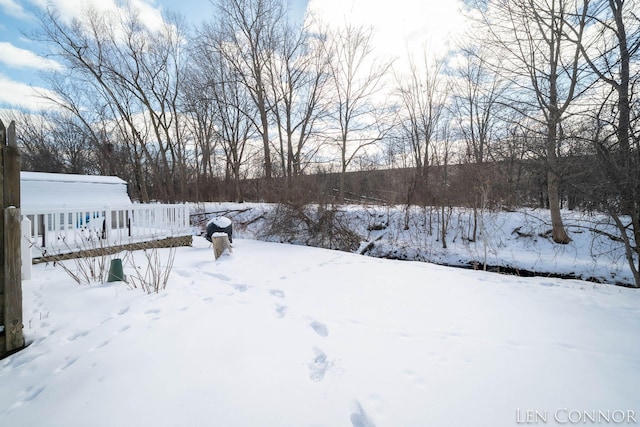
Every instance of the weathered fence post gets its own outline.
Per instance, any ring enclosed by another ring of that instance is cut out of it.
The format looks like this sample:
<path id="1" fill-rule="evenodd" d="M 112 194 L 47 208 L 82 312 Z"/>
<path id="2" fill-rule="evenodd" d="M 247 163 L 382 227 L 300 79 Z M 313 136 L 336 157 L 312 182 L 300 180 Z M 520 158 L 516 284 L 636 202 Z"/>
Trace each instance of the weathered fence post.
<path id="1" fill-rule="evenodd" d="M 31 280 L 32 260 L 32 250 L 30 241 L 25 236 L 31 236 L 31 221 L 25 216 L 22 220 L 20 229 L 22 234 L 21 241 L 21 250 L 22 266 L 21 270 L 22 276 L 22 280 Z"/>
<path id="2" fill-rule="evenodd" d="M 21 249 L 20 198 L 20 154 L 16 143 L 15 122 L 11 122 L 7 129 L 0 120 L 0 187 L 2 202 L 2 213 L 3 217 L 0 223 L 0 265 L 0 337 L 0 358 L 22 348 L 24 344 L 22 317 Z"/>

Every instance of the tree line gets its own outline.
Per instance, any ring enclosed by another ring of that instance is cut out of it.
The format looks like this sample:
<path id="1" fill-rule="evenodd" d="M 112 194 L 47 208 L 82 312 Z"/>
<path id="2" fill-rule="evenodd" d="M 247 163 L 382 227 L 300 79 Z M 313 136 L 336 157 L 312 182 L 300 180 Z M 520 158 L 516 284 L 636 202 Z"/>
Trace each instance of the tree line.
<path id="1" fill-rule="evenodd" d="M 403 204 L 448 206 L 462 199 L 476 209 L 493 196 L 494 203 L 527 204 L 536 192 L 543 194 L 542 203 L 551 210 L 553 241 L 562 244 L 571 241 L 560 212 L 565 202 L 579 200 L 582 206 L 606 211 L 618 227 L 632 271 L 640 284 L 640 147 L 639 56 L 640 42 L 639 0 L 476 0 L 465 3 L 471 35 L 459 39 L 445 57 L 425 49 L 396 62 L 375 56 L 375 33 L 369 28 L 320 22 L 309 15 L 304 23 L 292 22 L 284 2 L 277 0 L 217 0 L 210 16 L 198 26 L 188 26 L 178 14 L 166 14 L 161 21 L 150 21 L 128 3 L 111 12 L 85 7 L 73 21 L 66 20 L 54 9 L 40 10 L 40 30 L 31 35 L 48 55 L 65 66 L 46 75 L 50 92 L 44 94 L 57 108 L 38 115 L 18 113 L 24 169 L 44 171 L 117 175 L 129 182 L 133 198 L 143 201 L 261 200 L 278 202 L 315 199 L 322 189 L 339 203 L 351 196 L 354 171 L 398 170 L 401 177 L 385 184 Z M 323 187 L 318 184 L 327 173 L 335 177 Z"/>

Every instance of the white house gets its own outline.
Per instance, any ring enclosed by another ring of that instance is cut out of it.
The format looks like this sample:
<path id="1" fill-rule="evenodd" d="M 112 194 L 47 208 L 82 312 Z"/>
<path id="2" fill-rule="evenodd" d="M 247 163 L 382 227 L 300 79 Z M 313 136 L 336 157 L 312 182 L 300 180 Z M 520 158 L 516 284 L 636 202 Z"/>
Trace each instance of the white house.
<path id="1" fill-rule="evenodd" d="M 131 201 L 127 191 L 127 183 L 118 177 L 97 176 L 30 172 L 21 172 L 20 178 L 21 190 L 21 212 L 24 219 L 30 221 L 29 225 L 23 224 L 23 232 L 34 258 L 42 255 L 83 250 L 92 245 L 100 247 L 115 246 L 145 242 L 155 242 L 167 239 L 177 239 L 191 244 L 191 235 L 188 205 L 138 204 Z"/>
<path id="2" fill-rule="evenodd" d="M 124 206 L 132 203 L 127 192 L 127 182 L 115 176 L 100 176 L 53 173 L 27 172 L 20 172 L 20 178 L 21 208 L 29 210 L 34 209 L 79 208 L 113 206 Z"/>

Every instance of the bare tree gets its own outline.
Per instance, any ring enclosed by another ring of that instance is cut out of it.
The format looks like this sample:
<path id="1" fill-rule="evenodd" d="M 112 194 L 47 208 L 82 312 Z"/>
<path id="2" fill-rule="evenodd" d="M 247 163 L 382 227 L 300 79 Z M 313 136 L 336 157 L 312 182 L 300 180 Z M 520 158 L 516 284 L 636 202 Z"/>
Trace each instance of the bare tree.
<path id="1" fill-rule="evenodd" d="M 247 144 L 255 131 L 251 118 L 251 113 L 255 111 L 255 106 L 252 102 L 250 95 L 243 91 L 243 87 L 234 84 L 223 78 L 213 87 L 214 99 L 220 121 L 219 138 L 225 155 L 227 168 L 231 175 L 234 183 L 236 202 L 244 202 L 240 184 L 244 177 L 241 169 L 244 163 L 247 149 Z"/>
<path id="2" fill-rule="evenodd" d="M 71 68 L 67 71 L 52 73 L 46 76 L 49 84 L 55 94 L 50 100 L 59 106 L 66 114 L 67 120 L 72 120 L 82 124 L 83 132 L 91 135 L 95 162 L 101 174 L 116 175 L 128 181 L 132 197 L 144 201 L 149 201 L 147 182 L 147 175 L 153 175 L 153 171 L 149 167 L 150 160 L 144 149 L 147 139 L 144 131 L 139 126 L 135 137 L 129 136 L 134 119 L 128 97 L 122 95 L 120 104 L 112 102 L 113 96 L 123 93 L 115 86 L 107 87 L 95 83 L 92 75 L 84 70 Z"/>
<path id="3" fill-rule="evenodd" d="M 26 171 L 47 172 L 64 172 L 65 166 L 65 161 L 61 148 L 52 137 L 53 136 L 51 123 L 45 117 L 21 113 L 16 113 L 9 120 L 15 120 L 21 130 L 17 135 L 17 142 L 21 150 L 21 168 Z"/>
<path id="4" fill-rule="evenodd" d="M 600 108 L 591 115 L 596 126 L 591 141 L 600 162 L 595 172 L 601 176 L 600 182 L 606 186 L 606 190 L 601 192 L 602 201 L 619 230 L 621 239 L 625 245 L 627 260 L 635 280 L 636 286 L 640 287 L 640 111 L 636 100 L 634 115 L 634 86 L 640 85 L 638 73 L 632 74 L 632 68 L 638 66 L 640 50 L 640 18 L 637 13 L 639 4 L 636 0 L 603 0 L 591 2 L 587 20 L 593 29 L 591 41 L 579 44 L 582 55 L 603 87 L 610 89 Z M 578 44 L 581 35 L 574 29 L 572 34 Z M 631 221 L 625 220 L 626 215 Z"/>
<path id="5" fill-rule="evenodd" d="M 464 171 L 469 186 L 477 196 L 468 199 L 473 211 L 473 228 L 469 239 L 475 242 L 477 238 L 479 210 L 486 204 L 490 177 L 486 175 L 483 163 L 488 160 L 501 161 L 506 158 L 497 155 L 499 150 L 492 152 L 495 141 L 499 139 L 506 140 L 504 129 L 507 125 L 500 115 L 502 108 L 501 97 L 506 87 L 505 82 L 490 64 L 491 59 L 487 58 L 490 54 L 483 46 L 461 46 L 459 56 L 453 69 L 451 109 L 457 123 L 457 129 L 465 143 L 466 152 L 462 161 L 470 164 Z"/>
<path id="6" fill-rule="evenodd" d="M 570 106 L 586 84 L 582 74 L 580 48 L 584 32 L 588 0 L 517 0 L 507 1 L 495 0 L 487 2 L 477 9 L 482 10 L 483 22 L 488 32 L 493 54 L 502 59 L 501 70 L 518 89 L 512 105 L 522 113 L 526 113 L 527 98 L 522 96 L 528 92 L 533 100 L 531 104 L 539 114 L 539 125 L 544 128 L 545 152 L 547 167 L 547 194 L 552 223 L 552 237 L 555 242 L 565 244 L 571 240 L 563 224 L 560 210 L 558 153 L 561 141 L 561 123 Z M 570 26 L 575 36 L 569 38 Z"/>
<path id="7" fill-rule="evenodd" d="M 76 116 L 64 111 L 50 110 L 36 113 L 16 112 L 11 114 L 11 120 L 15 120 L 22 130 L 17 137 L 22 151 L 22 169 L 28 171 L 80 174 L 95 174 L 112 175 L 116 173 L 105 166 L 104 155 L 98 148 L 101 140 L 100 131 L 88 126 Z M 116 161 L 113 149 L 110 154 L 112 159 Z"/>
<path id="8" fill-rule="evenodd" d="M 281 41 L 280 25 L 286 16 L 282 3 L 277 0 L 218 0 L 217 31 L 225 42 L 225 48 L 220 51 L 233 67 L 240 83 L 247 90 L 256 106 L 258 115 L 254 125 L 261 136 L 264 154 L 264 175 L 269 183 L 272 176 L 271 144 L 269 132 L 270 125 L 269 114 L 268 87 L 268 64 L 272 61 L 274 53 Z"/>
<path id="9" fill-rule="evenodd" d="M 439 166 L 439 172 L 440 178 L 436 184 L 437 190 L 436 204 L 440 206 L 439 221 L 439 239 L 444 249 L 447 249 L 447 233 L 453 208 L 451 204 L 450 191 L 450 187 L 449 166 L 455 153 L 453 148 L 450 117 L 444 117 L 444 119 L 437 129 L 438 133 L 433 145 L 431 143 L 432 156 L 435 165 Z M 443 115 L 448 116 L 450 112 L 446 111 Z"/>
<path id="10" fill-rule="evenodd" d="M 500 107 L 500 100 L 505 88 L 505 82 L 488 63 L 489 59 L 485 57 L 489 54 L 482 46 L 470 46 L 461 48 L 460 63 L 454 70 L 453 90 L 453 106 L 460 131 L 466 144 L 467 156 L 470 161 L 481 164 L 490 157 L 491 144 L 497 132 L 499 117 L 497 113 Z"/>
<path id="11" fill-rule="evenodd" d="M 210 137 L 217 139 L 225 157 L 225 172 L 233 181 L 235 200 L 241 203 L 244 199 L 240 183 L 243 176 L 243 166 L 245 165 L 248 143 L 258 130 L 253 119 L 259 114 L 257 106 L 249 90 L 243 83 L 243 78 L 236 67 L 240 59 L 233 57 L 244 53 L 233 48 L 229 49 L 226 39 L 214 26 L 204 25 L 198 36 L 199 41 L 193 49 L 193 71 L 197 71 L 196 85 L 199 93 L 194 95 L 199 105 L 205 105 L 211 109 L 212 128 Z"/>
<path id="12" fill-rule="evenodd" d="M 216 105 L 209 94 L 212 83 L 208 68 L 199 66 L 195 59 L 202 55 L 201 49 L 197 45 L 192 51 L 194 59 L 186 71 L 187 75 L 182 93 L 182 103 L 194 145 L 195 177 L 194 181 L 196 201 L 203 201 L 214 200 L 213 183 L 216 176 L 214 167 L 215 153 L 219 140 L 218 136 L 219 124 Z"/>
<path id="13" fill-rule="evenodd" d="M 409 209 L 411 205 L 416 203 L 416 196 L 419 191 L 423 193 L 422 203 L 426 205 L 429 185 L 429 176 L 430 156 L 432 152 L 432 146 L 442 119 L 448 95 L 441 73 L 444 62 L 441 58 L 431 59 L 424 51 L 422 64 L 417 64 L 411 58 L 409 71 L 407 75 L 400 75 L 396 77 L 398 87 L 397 92 L 400 100 L 399 121 L 404 137 L 409 143 L 414 166 L 414 172 L 408 186 L 406 195 L 405 230 L 409 228 Z"/>
<path id="14" fill-rule="evenodd" d="M 181 85 L 183 64 L 181 60 L 182 22 L 177 18 L 164 22 L 160 29 L 150 29 L 142 24 L 137 12 L 133 11 L 121 17 L 120 27 L 127 39 L 123 47 L 117 43 L 118 33 L 111 32 L 108 47 L 113 51 L 112 63 L 108 64 L 109 70 L 117 84 L 134 97 L 142 113 L 142 118 L 148 122 L 157 151 L 155 180 L 156 190 L 164 200 L 174 201 L 186 193 L 185 161 L 184 144 L 182 133 L 184 127 L 181 123 L 182 116 L 179 107 L 178 98 Z M 173 182 L 165 182 L 169 177 Z"/>
<path id="15" fill-rule="evenodd" d="M 391 66 L 390 62 L 373 59 L 372 31 L 347 24 L 343 27 L 329 32 L 329 39 L 326 45 L 330 59 L 329 69 L 332 86 L 331 113 L 338 125 L 338 132 L 336 142 L 340 155 L 340 172 L 339 195 L 340 200 L 344 200 L 345 175 L 350 164 L 361 151 L 381 140 L 389 130 L 389 123 L 380 119 L 386 108 L 379 94 L 382 87 L 383 80 Z"/>
<path id="16" fill-rule="evenodd" d="M 296 28 L 286 24 L 282 30 L 282 41 L 268 65 L 269 75 L 269 87 L 271 92 L 270 107 L 277 128 L 279 143 L 277 149 L 280 156 L 280 166 L 288 182 L 289 189 L 293 182 L 292 178 L 301 174 L 310 163 L 321 146 L 317 143 L 309 143 L 319 122 L 327 114 L 326 94 L 328 79 L 328 60 L 325 50 L 321 48 L 322 35 L 312 34 L 305 28 Z"/>
<path id="17" fill-rule="evenodd" d="M 35 38 L 52 46 L 52 51 L 66 66 L 67 78 L 77 79 L 86 85 L 86 90 L 103 100 L 100 120 L 117 122 L 122 141 L 129 142 L 136 153 L 132 156 L 137 183 L 142 200 L 149 200 L 147 174 L 150 169 L 155 192 L 154 197 L 163 200 L 176 200 L 176 189 L 184 185 L 184 146 L 177 99 L 181 81 L 181 22 L 176 19 L 163 21 L 159 28 L 151 28 L 142 22 L 138 11 L 129 5 L 115 14 L 101 12 L 88 6 L 70 23 L 65 23 L 54 9 L 48 9 L 40 14 L 41 28 Z M 73 88 L 61 84 L 55 87 L 59 96 L 50 99 L 74 115 L 84 110 L 82 91 L 68 92 Z M 166 182 L 167 177 L 171 177 L 171 182 Z"/>

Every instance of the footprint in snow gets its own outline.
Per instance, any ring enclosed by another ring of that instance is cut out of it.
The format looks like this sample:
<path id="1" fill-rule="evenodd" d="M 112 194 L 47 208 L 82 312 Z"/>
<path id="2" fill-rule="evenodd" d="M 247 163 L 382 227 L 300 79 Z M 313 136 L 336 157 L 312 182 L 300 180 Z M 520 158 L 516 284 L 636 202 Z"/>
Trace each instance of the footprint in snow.
<path id="1" fill-rule="evenodd" d="M 91 352 L 92 352 L 104 347 L 110 343 L 110 342 L 111 341 L 107 340 L 93 347 L 88 351 Z"/>
<path id="2" fill-rule="evenodd" d="M 327 337 L 329 335 L 329 331 L 326 325 L 320 322 L 313 320 L 310 324 L 311 328 L 319 335 L 323 337 Z"/>
<path id="3" fill-rule="evenodd" d="M 277 304 L 275 304 L 275 313 L 276 317 L 280 319 L 285 317 L 288 307 L 283 305 Z"/>
<path id="4" fill-rule="evenodd" d="M 44 391 L 46 387 L 41 385 L 35 386 L 35 385 L 29 387 L 20 393 L 20 398 L 12 405 L 11 409 L 14 409 L 24 404 L 34 400 Z"/>
<path id="5" fill-rule="evenodd" d="M 353 427 L 375 427 L 375 425 L 371 419 L 367 415 L 358 401 L 355 401 L 355 411 L 351 413 L 350 420 Z"/>
<path id="6" fill-rule="evenodd" d="M 217 279 L 224 281 L 231 281 L 231 278 L 225 275 L 217 273 L 213 273 L 205 272 L 206 274 L 211 276 Z"/>
<path id="7" fill-rule="evenodd" d="M 89 331 L 78 331 L 76 332 L 67 338 L 67 341 L 71 342 L 76 340 L 77 339 L 85 336 L 89 334 Z"/>
<path id="8" fill-rule="evenodd" d="M 67 357 L 64 363 L 54 371 L 54 374 L 56 374 L 63 371 L 75 363 L 78 359 L 79 358 L 71 358 Z"/>
<path id="9" fill-rule="evenodd" d="M 29 402 L 34 400 L 44 391 L 46 387 L 44 386 L 31 386 L 25 390 L 25 396 L 20 403 L 24 403 Z"/>
<path id="10" fill-rule="evenodd" d="M 42 356 L 46 356 L 46 353 L 33 353 L 19 352 L 16 357 L 12 358 L 8 358 L 4 360 L 2 365 L 0 365 L 4 368 L 6 367 L 10 369 L 19 368 L 29 363 Z"/>
<path id="11" fill-rule="evenodd" d="M 285 292 L 279 289 L 272 289 L 269 291 L 272 296 L 279 298 L 285 298 Z"/>
<path id="12" fill-rule="evenodd" d="M 128 330 L 132 326 L 128 325 L 126 325 L 124 326 L 117 331 L 117 333 L 122 333 Z"/>
<path id="13" fill-rule="evenodd" d="M 159 320 L 160 318 L 159 314 L 160 314 L 162 310 L 158 309 L 149 309 L 151 310 L 147 310 L 144 314 L 150 316 L 150 320 L 155 321 Z"/>
<path id="14" fill-rule="evenodd" d="M 192 275 L 191 271 L 177 269 L 173 271 L 175 271 L 177 275 L 182 276 L 180 277 L 188 278 L 192 277 Z"/>
<path id="15" fill-rule="evenodd" d="M 309 364 L 309 378 L 314 382 L 318 382 L 322 381 L 326 372 L 330 366 L 330 363 L 327 359 L 326 354 L 319 349 L 314 348 L 315 356 L 314 360 Z"/>
<path id="16" fill-rule="evenodd" d="M 249 287 L 245 284 L 233 284 L 232 286 L 236 291 L 241 292 L 246 292 L 248 288 Z"/>

